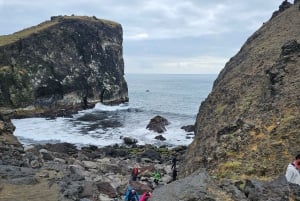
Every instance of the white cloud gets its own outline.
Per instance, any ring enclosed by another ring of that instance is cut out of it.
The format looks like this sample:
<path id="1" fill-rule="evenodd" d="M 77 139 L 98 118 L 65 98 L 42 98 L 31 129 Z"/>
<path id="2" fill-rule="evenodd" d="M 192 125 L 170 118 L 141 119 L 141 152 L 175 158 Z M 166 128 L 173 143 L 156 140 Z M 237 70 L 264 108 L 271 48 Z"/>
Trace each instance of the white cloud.
<path id="1" fill-rule="evenodd" d="M 125 70 L 126 73 L 155 73 L 188 74 L 215 74 L 219 73 L 224 66 L 228 59 L 224 57 L 200 56 L 199 57 L 187 58 L 177 58 L 179 57 L 174 58 L 170 57 L 166 58 L 152 57 L 144 57 L 137 60 L 133 57 L 127 57 L 125 64 L 127 66 Z"/>
<path id="2" fill-rule="evenodd" d="M 125 39 L 132 40 L 143 40 L 149 38 L 149 35 L 146 33 L 141 33 L 139 34 L 133 35 L 125 37 Z"/>
<path id="3" fill-rule="evenodd" d="M 238 0 L 220 0 L 210 1 L 188 0 L 129 0 L 125 1 L 115 0 L 34 0 L 0 0 L 0 35 L 9 34 L 37 24 L 50 19 L 51 16 L 60 15 L 80 15 L 95 16 L 101 19 L 106 19 L 115 21 L 121 24 L 123 28 L 125 68 L 126 72 L 157 72 L 168 73 L 172 72 L 183 73 L 218 73 L 220 69 L 224 67 L 226 60 L 235 53 L 251 34 L 255 31 L 266 21 L 271 17 L 273 11 L 277 10 L 282 0 L 267 0 L 263 1 L 259 0 L 244 1 Z"/>

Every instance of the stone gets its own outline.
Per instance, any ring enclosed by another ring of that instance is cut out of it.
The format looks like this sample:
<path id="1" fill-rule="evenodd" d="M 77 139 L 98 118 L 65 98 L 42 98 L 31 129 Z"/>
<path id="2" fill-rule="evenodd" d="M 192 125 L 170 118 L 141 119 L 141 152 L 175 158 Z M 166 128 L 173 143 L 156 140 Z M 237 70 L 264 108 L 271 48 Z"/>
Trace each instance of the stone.
<path id="1" fill-rule="evenodd" d="M 161 135 L 157 135 L 159 136 L 155 136 L 154 140 L 155 139 L 162 141 L 165 141 L 167 139 Z"/>
<path id="2" fill-rule="evenodd" d="M 110 183 L 105 182 L 101 182 L 97 184 L 97 187 L 100 193 L 103 194 L 107 195 L 108 197 L 113 198 L 117 196 L 115 189 L 110 185 Z"/>
<path id="3" fill-rule="evenodd" d="M 158 115 L 156 116 L 150 120 L 150 121 L 146 128 L 153 131 L 158 133 L 162 133 L 166 131 L 167 130 L 165 126 L 168 125 L 169 125 L 169 123 L 167 119 Z"/>
<path id="4" fill-rule="evenodd" d="M 181 129 L 185 130 L 187 132 L 194 132 L 194 128 L 195 130 L 194 125 L 188 125 L 186 126 L 182 126 Z"/>

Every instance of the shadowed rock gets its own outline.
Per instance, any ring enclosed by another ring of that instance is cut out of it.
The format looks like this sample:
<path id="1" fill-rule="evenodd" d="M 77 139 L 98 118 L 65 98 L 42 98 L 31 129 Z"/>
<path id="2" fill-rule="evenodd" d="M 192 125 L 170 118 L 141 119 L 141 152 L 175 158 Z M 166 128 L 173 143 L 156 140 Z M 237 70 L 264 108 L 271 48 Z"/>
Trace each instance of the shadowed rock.
<path id="1" fill-rule="evenodd" d="M 158 115 L 151 119 L 149 123 L 146 128 L 153 131 L 158 133 L 162 133 L 166 131 L 167 129 L 165 127 L 166 125 L 170 125 L 169 124 L 168 120 L 163 117 L 162 117 Z"/>

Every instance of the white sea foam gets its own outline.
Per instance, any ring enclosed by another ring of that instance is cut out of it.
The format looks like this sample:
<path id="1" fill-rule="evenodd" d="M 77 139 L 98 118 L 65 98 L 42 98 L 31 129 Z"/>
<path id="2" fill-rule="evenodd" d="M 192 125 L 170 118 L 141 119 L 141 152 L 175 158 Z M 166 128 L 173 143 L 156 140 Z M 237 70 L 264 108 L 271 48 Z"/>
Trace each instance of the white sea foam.
<path id="1" fill-rule="evenodd" d="M 175 146 L 180 145 L 187 145 L 191 143 L 192 139 L 188 133 L 181 129 L 182 126 L 194 124 L 197 111 L 201 102 L 210 91 L 215 76 L 198 76 L 194 75 L 188 76 L 148 76 L 139 76 L 127 77 L 130 101 L 129 103 L 115 106 L 110 106 L 98 104 L 92 109 L 84 110 L 79 112 L 71 118 L 61 118 L 51 119 L 39 118 L 13 119 L 12 121 L 16 128 L 14 133 L 23 144 L 68 142 L 81 146 L 91 145 L 102 146 L 117 144 L 122 144 L 122 137 L 130 137 L 138 140 L 138 144 L 147 144 Z M 167 127 L 167 131 L 161 134 L 167 140 L 161 141 L 154 139 L 160 134 L 147 130 L 146 127 L 150 121 L 156 115 L 164 116 L 170 123 Z"/>
<path id="2" fill-rule="evenodd" d="M 27 119 L 17 119 L 11 120 L 17 129 L 15 130 L 14 134 L 22 140 L 24 144 L 33 143 L 56 142 L 66 142 L 75 144 L 80 146 L 89 145 L 103 146 L 117 144 L 122 144 L 122 137 L 130 137 L 138 140 L 138 144 L 142 145 L 145 144 L 155 144 L 160 145 L 164 144 L 171 145 L 187 145 L 191 143 L 192 139 L 186 139 L 186 133 L 182 129 L 169 126 L 167 126 L 167 131 L 161 134 L 167 141 L 160 141 L 153 138 L 160 134 L 148 130 L 144 127 L 128 128 L 128 127 L 116 129 L 107 129 L 105 130 L 101 129 L 89 131 L 85 133 L 81 133 L 81 129 L 85 127 L 85 124 L 78 125 L 74 125 L 67 118 L 58 118 L 54 120 L 48 120 L 44 118 L 29 118 Z"/>

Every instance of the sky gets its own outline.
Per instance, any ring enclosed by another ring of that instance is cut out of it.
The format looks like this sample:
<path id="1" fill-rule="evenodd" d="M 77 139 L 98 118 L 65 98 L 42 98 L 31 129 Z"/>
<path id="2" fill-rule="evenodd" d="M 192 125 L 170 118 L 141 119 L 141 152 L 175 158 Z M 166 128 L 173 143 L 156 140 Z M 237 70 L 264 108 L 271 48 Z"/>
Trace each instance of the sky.
<path id="1" fill-rule="evenodd" d="M 38 24 L 47 20 L 52 16 L 64 15 L 95 16 L 100 19 L 112 20 L 121 24 L 123 31 L 123 54 L 125 69 L 125 74 L 139 73 L 180 74 L 218 74 L 230 58 L 234 56 L 249 37 L 265 22 L 269 20 L 273 12 L 277 10 L 283 0 L 212 0 L 208 1 L 198 0 L 0 0 L 0 35 L 6 35 Z"/>

